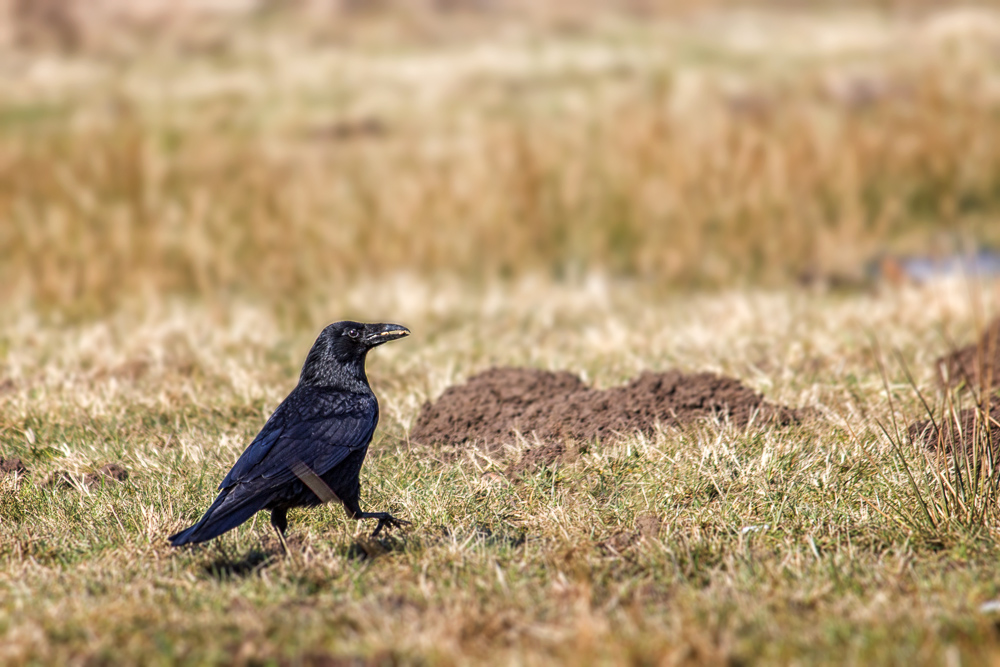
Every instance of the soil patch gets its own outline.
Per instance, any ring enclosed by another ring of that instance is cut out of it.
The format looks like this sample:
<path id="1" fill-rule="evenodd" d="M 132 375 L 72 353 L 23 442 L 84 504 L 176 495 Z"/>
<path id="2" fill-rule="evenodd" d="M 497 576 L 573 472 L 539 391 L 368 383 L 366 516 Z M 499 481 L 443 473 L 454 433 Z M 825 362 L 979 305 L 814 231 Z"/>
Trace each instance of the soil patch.
<path id="1" fill-rule="evenodd" d="M 29 471 L 23 464 L 20 458 L 0 458 L 0 477 L 9 474 L 16 474 L 22 476 L 27 475 Z"/>
<path id="2" fill-rule="evenodd" d="M 488 450 L 498 449 L 503 443 L 513 442 L 513 430 L 522 424 L 531 422 L 524 416 L 557 397 L 563 397 L 589 389 L 578 377 L 568 372 L 550 372 L 534 369 L 494 368 L 472 377 L 465 384 L 450 386 L 435 403 L 425 403 L 411 433 L 411 439 L 426 444 L 457 445 L 474 441 L 484 444 Z"/>
<path id="3" fill-rule="evenodd" d="M 957 419 L 938 420 L 937 425 L 929 419 L 917 421 L 908 426 L 907 431 L 909 437 L 914 443 L 921 444 L 930 450 L 935 451 L 942 447 L 946 453 L 955 452 L 973 454 L 974 443 L 980 443 L 980 456 L 988 442 L 996 459 L 1000 465 L 1000 405 L 993 405 L 990 409 L 988 420 L 984 419 L 983 411 L 975 408 L 963 409 L 958 414 Z"/>
<path id="4" fill-rule="evenodd" d="M 503 445 L 515 443 L 517 432 L 540 443 L 525 452 L 513 472 L 550 464 L 578 451 L 580 446 L 597 440 L 611 441 L 636 433 L 652 434 L 657 425 L 682 425 L 706 418 L 723 418 L 741 428 L 751 421 L 785 424 L 799 421 L 803 415 L 798 411 L 768 403 L 762 396 L 735 379 L 710 373 L 686 374 L 676 371 L 657 373 L 646 372 L 626 385 L 605 390 L 593 390 L 571 373 L 518 368 L 493 368 L 471 378 L 466 383 L 448 388 L 436 402 L 425 404 L 411 433 L 411 440 L 430 445 L 455 446 L 474 443 L 491 452 L 499 451 Z"/>
<path id="5" fill-rule="evenodd" d="M 103 481 L 126 482 L 129 476 L 128 470 L 122 465 L 115 463 L 108 463 L 103 466 L 93 473 L 88 473 L 85 477 L 85 483 L 92 486 L 98 485 Z"/>
<path id="6" fill-rule="evenodd" d="M 941 447 L 948 453 L 958 452 L 972 454 L 975 443 L 990 444 L 995 456 L 1000 460 L 1000 403 L 990 405 L 987 416 L 981 408 L 971 408 L 960 410 L 956 416 L 946 416 L 938 419 L 937 425 L 930 419 L 915 421 L 906 428 L 911 441 L 935 451 Z M 977 341 L 937 359 L 935 363 L 941 384 L 948 389 L 962 386 L 976 391 L 1000 388 L 1000 317 L 990 323 Z"/>
<path id="7" fill-rule="evenodd" d="M 128 470 L 118 463 L 108 463 L 95 471 L 84 474 L 80 479 L 84 485 L 91 488 L 99 486 L 103 483 L 121 483 L 126 481 L 129 475 Z M 52 473 L 40 484 L 44 487 L 53 488 L 69 488 L 73 486 L 76 478 L 65 470 Z"/>
<path id="8" fill-rule="evenodd" d="M 1000 387 L 1000 317 L 990 323 L 978 341 L 955 351 L 938 359 L 936 364 L 941 381 L 946 387 L 954 387 L 964 383 L 974 389 Z"/>

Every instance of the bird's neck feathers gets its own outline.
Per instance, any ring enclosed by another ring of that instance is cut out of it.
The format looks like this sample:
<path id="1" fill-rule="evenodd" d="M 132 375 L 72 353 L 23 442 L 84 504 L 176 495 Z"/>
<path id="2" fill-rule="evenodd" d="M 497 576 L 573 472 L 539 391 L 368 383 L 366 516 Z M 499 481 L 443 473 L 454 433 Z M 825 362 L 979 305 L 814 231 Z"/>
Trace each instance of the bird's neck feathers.
<path id="1" fill-rule="evenodd" d="M 366 376 L 365 367 L 366 352 L 339 359 L 330 357 L 329 353 L 315 345 L 307 357 L 302 369 L 300 376 L 299 384 L 341 390 L 356 393 L 370 393 L 371 389 Z"/>

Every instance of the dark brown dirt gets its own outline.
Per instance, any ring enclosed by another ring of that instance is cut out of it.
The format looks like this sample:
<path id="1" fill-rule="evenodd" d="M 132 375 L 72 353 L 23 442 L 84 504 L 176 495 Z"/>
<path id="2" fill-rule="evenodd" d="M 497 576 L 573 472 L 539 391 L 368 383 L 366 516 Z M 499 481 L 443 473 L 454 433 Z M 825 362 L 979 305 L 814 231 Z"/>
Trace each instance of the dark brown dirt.
<path id="1" fill-rule="evenodd" d="M 103 483 L 121 483 L 127 480 L 129 475 L 128 470 L 118 463 L 108 463 L 95 471 L 84 474 L 81 480 L 84 485 L 91 488 L 99 486 Z M 56 471 L 42 481 L 41 486 L 53 488 L 68 488 L 74 486 L 75 477 L 66 471 Z"/>
<path id="2" fill-rule="evenodd" d="M 69 472 L 62 470 L 53 473 L 45 477 L 39 485 L 45 488 L 71 488 L 74 483 L 74 478 Z"/>
<path id="3" fill-rule="evenodd" d="M 0 476 L 11 474 L 16 474 L 22 476 L 27 475 L 29 471 L 23 464 L 20 458 L 0 458 Z"/>
<path id="4" fill-rule="evenodd" d="M 448 387 L 436 403 L 425 403 L 411 434 L 411 440 L 428 444 L 457 445 L 473 441 L 482 443 L 490 450 L 497 449 L 504 443 L 513 441 L 513 431 L 526 421 L 524 415 L 556 397 L 565 396 L 588 389 L 578 377 L 567 372 L 550 372 L 532 369 L 494 368 L 472 377 L 465 384 Z"/>
<path id="5" fill-rule="evenodd" d="M 958 427 L 955 418 L 938 420 L 937 426 L 930 420 L 920 420 L 909 425 L 907 430 L 910 440 L 936 452 L 942 445 L 945 452 L 950 453 L 957 451 L 972 454 L 975 442 L 979 442 L 982 446 L 989 442 L 996 458 L 1000 462 L 1000 405 L 991 406 L 988 420 L 989 434 L 986 433 L 986 421 L 983 417 L 983 411 L 973 408 L 961 410 L 958 414 Z"/>
<path id="6" fill-rule="evenodd" d="M 954 387 L 964 384 L 974 389 L 988 389 L 1000 387 L 1000 317 L 988 326 L 978 341 L 938 359 L 936 363 L 941 382 L 948 387 Z"/>
<path id="7" fill-rule="evenodd" d="M 676 371 L 661 373 L 646 372 L 626 385 L 605 390 L 594 390 L 570 373 L 514 368 L 494 368 L 471 378 L 464 384 L 448 388 L 436 403 L 426 403 L 411 433 L 411 439 L 422 444 L 449 446 L 476 444 L 493 453 L 516 441 L 516 432 L 539 444 L 525 451 L 520 462 L 507 472 L 516 473 L 560 460 L 593 441 L 611 441 L 636 433 L 652 434 L 658 423 L 666 426 L 688 424 L 704 418 L 724 418 L 741 428 L 751 421 L 785 424 L 797 421 L 803 416 L 795 410 L 767 403 L 763 397 L 735 379 L 709 373 L 687 374 Z"/>
<path id="8" fill-rule="evenodd" d="M 960 452 L 972 453 L 976 441 L 983 444 L 989 442 L 1000 461 L 1000 403 L 994 403 L 989 409 L 988 418 L 980 408 L 970 408 L 959 411 L 957 416 L 938 418 L 937 428 L 930 419 L 916 421 L 908 426 L 907 432 L 911 441 L 935 451 L 941 446 L 947 453 Z M 962 386 L 976 391 L 1000 388 L 1000 317 L 988 325 L 978 341 L 937 359 L 936 366 L 941 384 L 949 389 Z"/>
<path id="9" fill-rule="evenodd" d="M 112 481 L 121 483 L 127 481 L 129 474 L 125 467 L 117 463 L 107 463 L 93 473 L 88 473 L 85 477 L 85 483 L 92 486 L 98 485 L 103 481 Z"/>
<path id="10" fill-rule="evenodd" d="M 279 663 L 282 667 L 293 665 L 304 667 L 395 667 L 406 662 L 393 653 L 386 651 L 380 651 L 368 657 L 345 655 L 338 655 L 318 653 L 307 654 L 292 661 L 284 661 Z"/>
<path id="11" fill-rule="evenodd" d="M 507 467 L 506 474 L 510 477 L 515 477 L 525 473 L 529 473 L 541 467 L 549 467 L 558 462 L 568 462 L 577 457 L 586 448 L 574 443 L 568 446 L 562 442 L 543 442 L 525 450 L 519 459 L 513 462 Z"/>

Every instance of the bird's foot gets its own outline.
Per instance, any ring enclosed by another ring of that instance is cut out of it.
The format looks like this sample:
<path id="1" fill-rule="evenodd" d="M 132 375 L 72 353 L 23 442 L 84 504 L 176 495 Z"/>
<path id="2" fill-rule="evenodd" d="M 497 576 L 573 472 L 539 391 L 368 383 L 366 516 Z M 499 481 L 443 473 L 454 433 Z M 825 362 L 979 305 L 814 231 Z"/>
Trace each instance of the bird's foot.
<path id="1" fill-rule="evenodd" d="M 377 513 L 361 513 L 356 517 L 359 519 L 378 519 L 378 524 L 370 537 L 377 537 L 386 526 L 393 528 L 398 528 L 406 525 L 410 525 L 411 522 L 399 519 L 386 512 L 381 512 Z"/>
<path id="2" fill-rule="evenodd" d="M 284 532 L 275 526 L 274 528 L 276 533 L 281 551 L 283 556 L 289 556 L 289 551 L 287 543 Z"/>

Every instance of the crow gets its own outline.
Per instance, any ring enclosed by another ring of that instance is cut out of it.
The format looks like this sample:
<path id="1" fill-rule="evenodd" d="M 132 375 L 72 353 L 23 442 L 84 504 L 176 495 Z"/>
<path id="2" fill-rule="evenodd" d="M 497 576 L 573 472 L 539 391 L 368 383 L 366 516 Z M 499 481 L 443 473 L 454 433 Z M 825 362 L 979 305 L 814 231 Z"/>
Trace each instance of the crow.
<path id="1" fill-rule="evenodd" d="M 378 524 L 372 536 L 378 535 L 385 526 L 396 527 L 407 523 L 385 512 L 362 512 L 359 505 L 360 488 L 359 473 L 378 420 L 378 402 L 368 382 L 365 371 L 366 354 L 374 346 L 409 335 L 409 329 L 396 324 L 368 324 L 346 321 L 328 325 L 318 337 L 304 363 L 298 384 L 278 407 L 220 484 L 218 496 L 199 521 L 190 527 L 168 538 L 174 547 L 209 540 L 240 525 L 261 510 L 271 510 L 270 522 L 283 538 L 287 525 L 287 512 L 290 508 L 317 506 L 330 499 L 339 499 L 352 519 L 378 519 Z"/>

